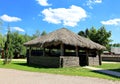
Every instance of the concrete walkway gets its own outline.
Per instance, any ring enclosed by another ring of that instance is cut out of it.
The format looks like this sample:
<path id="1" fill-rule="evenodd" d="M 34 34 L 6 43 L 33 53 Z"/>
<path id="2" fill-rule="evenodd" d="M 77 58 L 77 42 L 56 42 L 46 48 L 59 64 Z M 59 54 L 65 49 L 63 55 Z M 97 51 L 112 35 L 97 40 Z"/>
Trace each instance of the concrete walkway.
<path id="1" fill-rule="evenodd" d="M 119 77 L 120 77 L 120 72 L 113 71 L 107 70 L 101 68 L 97 68 L 89 66 L 85 66 L 84 68 L 85 68 L 99 72 L 103 73 L 114 76 Z"/>

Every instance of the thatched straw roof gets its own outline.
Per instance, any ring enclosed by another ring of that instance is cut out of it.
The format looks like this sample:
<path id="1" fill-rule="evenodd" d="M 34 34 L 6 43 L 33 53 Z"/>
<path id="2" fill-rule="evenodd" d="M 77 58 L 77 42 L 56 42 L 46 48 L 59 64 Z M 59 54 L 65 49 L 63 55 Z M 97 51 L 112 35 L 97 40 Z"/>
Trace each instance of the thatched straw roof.
<path id="1" fill-rule="evenodd" d="M 45 46 L 45 47 L 53 45 L 56 46 L 54 45 L 58 45 L 62 43 L 66 45 L 75 46 L 77 46 L 83 48 L 95 49 L 102 50 L 100 49 L 105 49 L 105 47 L 92 41 L 91 40 L 78 35 L 72 32 L 65 28 L 60 28 L 62 29 L 59 29 L 44 36 L 42 36 L 32 40 L 25 43 L 23 44 L 26 46 L 37 46 L 35 45 L 40 46 Z"/>

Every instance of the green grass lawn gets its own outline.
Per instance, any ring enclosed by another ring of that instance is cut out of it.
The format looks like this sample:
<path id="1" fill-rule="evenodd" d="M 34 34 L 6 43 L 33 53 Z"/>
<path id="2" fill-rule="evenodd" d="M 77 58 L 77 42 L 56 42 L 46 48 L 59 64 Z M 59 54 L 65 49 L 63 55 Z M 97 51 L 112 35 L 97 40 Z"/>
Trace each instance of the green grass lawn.
<path id="1" fill-rule="evenodd" d="M 49 73 L 54 74 L 70 75 L 73 76 L 81 76 L 94 77 L 107 79 L 112 80 L 119 80 L 120 82 L 120 79 L 115 77 L 103 74 L 98 73 L 91 70 L 85 69 L 81 67 L 77 67 L 67 68 L 43 68 L 32 66 L 27 66 L 26 62 L 24 61 L 13 61 L 11 64 L 5 65 L 2 64 L 2 60 L 0 63 L 0 68 L 8 68 L 12 69 L 21 70 L 35 72 Z"/>
<path id="2" fill-rule="evenodd" d="M 100 66 L 96 66 L 99 68 L 101 68 L 114 71 L 120 72 L 120 63 L 104 63 Z"/>

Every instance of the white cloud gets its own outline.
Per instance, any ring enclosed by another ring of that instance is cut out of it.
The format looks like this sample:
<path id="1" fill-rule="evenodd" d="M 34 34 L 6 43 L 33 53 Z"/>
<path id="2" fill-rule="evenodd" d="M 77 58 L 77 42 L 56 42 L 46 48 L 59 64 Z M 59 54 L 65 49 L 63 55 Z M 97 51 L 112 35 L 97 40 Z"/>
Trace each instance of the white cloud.
<path id="1" fill-rule="evenodd" d="M 114 18 L 116 19 L 111 19 L 107 21 L 102 21 L 100 22 L 104 25 L 116 25 L 116 26 L 120 24 L 120 18 Z"/>
<path id="2" fill-rule="evenodd" d="M 53 8 L 44 9 L 42 12 L 43 15 L 45 16 L 43 20 L 48 22 L 51 23 L 58 24 L 63 23 L 63 25 L 75 27 L 74 26 L 78 25 L 76 24 L 83 19 L 85 19 L 87 16 L 86 12 L 83 8 L 73 5 L 69 8 L 67 8 L 69 9 L 63 8 L 51 9 Z"/>
<path id="3" fill-rule="evenodd" d="M 102 3 L 102 0 L 94 0 L 95 3 Z"/>
<path id="4" fill-rule="evenodd" d="M 14 22 L 21 21 L 21 18 L 10 16 L 9 16 L 5 14 L 1 16 L 0 15 L 0 19 L 1 19 L 6 22 Z"/>
<path id="5" fill-rule="evenodd" d="M 36 0 L 38 3 L 39 4 L 42 6 L 51 6 L 53 4 L 49 4 L 47 1 L 49 0 Z"/>
<path id="6" fill-rule="evenodd" d="M 90 9 L 93 9 L 92 5 L 93 7 L 93 5 L 102 3 L 102 0 L 88 0 L 86 4 Z"/>
<path id="7" fill-rule="evenodd" d="M 17 27 L 10 27 L 13 29 L 20 32 L 25 32 L 25 30 L 21 29 L 23 28 Z"/>

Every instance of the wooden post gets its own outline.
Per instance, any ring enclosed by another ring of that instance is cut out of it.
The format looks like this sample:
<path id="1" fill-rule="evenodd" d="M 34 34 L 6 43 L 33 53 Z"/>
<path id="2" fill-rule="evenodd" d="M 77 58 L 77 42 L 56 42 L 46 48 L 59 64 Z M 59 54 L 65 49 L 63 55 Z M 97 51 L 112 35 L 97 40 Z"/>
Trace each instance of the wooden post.
<path id="1" fill-rule="evenodd" d="M 61 56 L 64 56 L 64 44 L 62 42 L 60 46 L 61 48 Z"/>
<path id="2" fill-rule="evenodd" d="M 100 51 L 96 51 L 99 53 L 97 53 L 99 58 L 99 65 L 103 65 L 102 64 L 101 52 Z"/>
<path id="3" fill-rule="evenodd" d="M 27 53 L 28 53 L 27 56 L 27 64 L 30 64 L 30 60 L 31 52 L 31 47 L 29 47 L 29 49 Z"/>
<path id="4" fill-rule="evenodd" d="M 76 56 L 79 56 L 79 53 L 78 46 L 76 46 Z"/>
<path id="5" fill-rule="evenodd" d="M 29 58 L 31 55 L 31 50 L 32 48 L 30 46 L 29 51 Z"/>
<path id="6" fill-rule="evenodd" d="M 86 53 L 86 65 L 89 66 L 89 50 L 87 48 Z"/>
<path id="7" fill-rule="evenodd" d="M 49 49 L 49 55 L 51 55 L 51 49 Z"/>
<path id="8" fill-rule="evenodd" d="M 43 47 L 43 56 L 45 56 L 45 47 Z"/>

